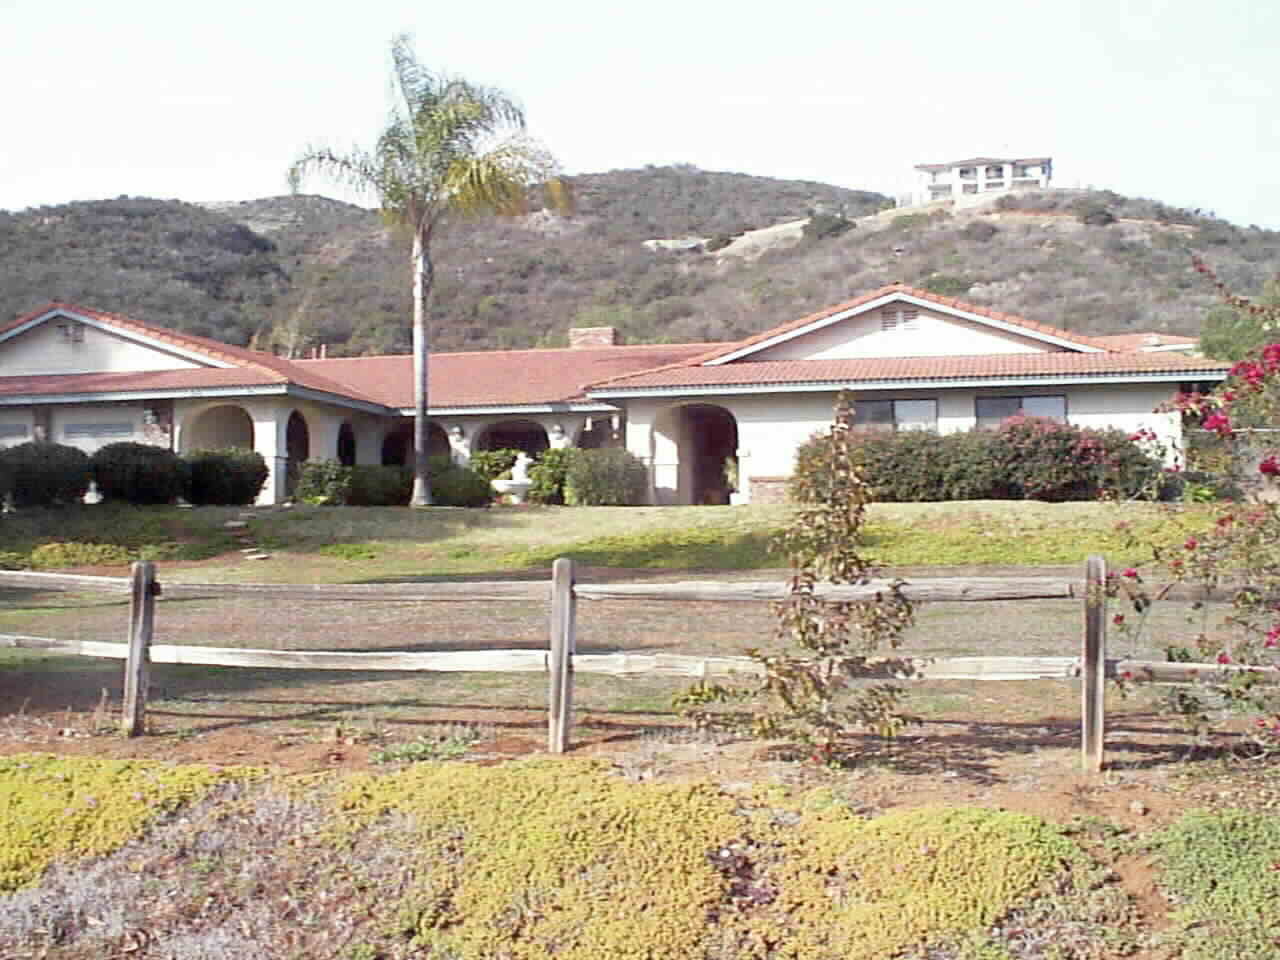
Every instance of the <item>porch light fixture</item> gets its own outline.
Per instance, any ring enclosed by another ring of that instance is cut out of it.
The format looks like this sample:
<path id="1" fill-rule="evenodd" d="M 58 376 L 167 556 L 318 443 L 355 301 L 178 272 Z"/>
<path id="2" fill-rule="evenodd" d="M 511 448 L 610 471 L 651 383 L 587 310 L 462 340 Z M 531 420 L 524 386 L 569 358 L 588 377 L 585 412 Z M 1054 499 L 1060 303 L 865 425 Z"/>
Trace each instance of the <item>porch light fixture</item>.
<path id="1" fill-rule="evenodd" d="M 459 425 L 455 425 L 449 429 L 449 434 L 452 439 L 456 441 L 462 441 L 465 437 L 465 430 Z"/>

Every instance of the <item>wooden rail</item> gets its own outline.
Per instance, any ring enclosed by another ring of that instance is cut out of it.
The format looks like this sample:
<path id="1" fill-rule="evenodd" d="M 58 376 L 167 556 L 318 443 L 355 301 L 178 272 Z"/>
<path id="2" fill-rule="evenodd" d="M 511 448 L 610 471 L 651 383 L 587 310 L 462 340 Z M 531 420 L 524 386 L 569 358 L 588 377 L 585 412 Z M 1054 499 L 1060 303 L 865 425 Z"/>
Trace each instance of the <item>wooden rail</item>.
<path id="1" fill-rule="evenodd" d="M 576 651 L 576 601 L 632 600 L 760 603 L 785 597 L 787 585 L 773 582 L 612 584 L 578 584 L 571 559 L 556 560 L 551 581 L 433 582 L 304 585 L 165 583 L 162 590 L 152 563 L 134 563 L 129 579 L 0 570 L 0 586 L 56 591 L 99 592 L 130 595 L 130 621 L 125 643 L 65 640 L 0 633 L 0 646 L 125 661 L 125 698 L 122 730 L 131 737 L 143 733 L 150 664 L 157 663 L 281 669 L 460 672 L 543 672 L 549 675 L 548 748 L 563 753 L 569 746 L 574 674 L 597 674 L 621 677 L 648 675 L 716 679 L 764 675 L 764 665 L 748 657 L 624 653 L 579 655 Z M 551 600 L 549 649 L 439 652 L 363 652 L 271 650 L 152 643 L 157 598 L 225 597 L 240 596 L 391 602 Z M 849 668 L 850 677 L 860 680 L 981 680 L 1082 679 L 1082 764 L 1087 771 L 1102 770 L 1105 731 L 1104 680 L 1123 676 L 1130 682 L 1185 683 L 1226 672 L 1257 672 L 1259 682 L 1280 685 L 1280 671 L 1244 666 L 1105 659 L 1106 566 L 1101 557 L 1089 557 L 1082 587 L 1056 578 L 938 578 L 901 585 L 902 592 L 916 602 L 953 602 L 1084 597 L 1085 620 L 1079 657 L 875 657 Z M 890 580 L 858 585 L 819 585 L 818 594 L 830 600 L 866 600 L 894 586 Z"/>

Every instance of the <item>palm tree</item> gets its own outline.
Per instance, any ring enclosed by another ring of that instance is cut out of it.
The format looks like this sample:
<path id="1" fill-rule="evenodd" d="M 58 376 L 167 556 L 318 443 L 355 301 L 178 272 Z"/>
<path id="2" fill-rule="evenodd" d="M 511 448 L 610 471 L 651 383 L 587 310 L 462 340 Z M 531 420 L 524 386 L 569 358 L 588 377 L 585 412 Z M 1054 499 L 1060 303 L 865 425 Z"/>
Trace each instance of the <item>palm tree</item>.
<path id="1" fill-rule="evenodd" d="M 517 214 L 526 210 L 531 185 L 542 183 L 550 203 L 562 209 L 567 204 L 567 188 L 553 177 L 555 163 L 549 153 L 524 136 L 524 112 L 505 92 L 427 70 L 415 57 L 408 35 L 398 35 L 391 44 L 394 103 L 386 126 L 371 150 L 356 149 L 342 155 L 324 147 L 308 147 L 287 173 L 294 193 L 312 170 L 359 190 L 375 194 L 386 222 L 408 228 L 412 236 L 413 346 L 415 390 L 413 488 L 411 507 L 431 505 L 427 463 L 429 326 L 427 317 L 434 276 L 431 244 L 435 230 L 448 215 Z"/>

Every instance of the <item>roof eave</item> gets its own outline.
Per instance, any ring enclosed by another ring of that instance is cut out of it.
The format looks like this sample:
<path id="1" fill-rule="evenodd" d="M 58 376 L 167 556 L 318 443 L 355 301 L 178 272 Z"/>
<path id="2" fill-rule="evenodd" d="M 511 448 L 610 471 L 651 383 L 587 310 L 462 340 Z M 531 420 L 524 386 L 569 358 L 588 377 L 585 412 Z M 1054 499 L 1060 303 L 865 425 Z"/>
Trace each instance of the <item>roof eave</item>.
<path id="1" fill-rule="evenodd" d="M 775 393 L 826 392 L 845 389 L 859 391 L 950 389 L 989 387 L 1112 384 L 1175 383 L 1193 380 L 1224 380 L 1228 373 L 1223 370 L 1162 371 L 1133 373 L 1096 373 L 1072 375 L 1050 374 L 1005 375 L 997 377 L 956 377 L 860 379 L 849 378 L 766 384 L 721 384 L 654 386 L 627 388 L 612 387 L 605 390 L 591 391 L 591 397 L 622 400 L 645 397 L 663 397 L 675 395 L 749 395 Z"/>

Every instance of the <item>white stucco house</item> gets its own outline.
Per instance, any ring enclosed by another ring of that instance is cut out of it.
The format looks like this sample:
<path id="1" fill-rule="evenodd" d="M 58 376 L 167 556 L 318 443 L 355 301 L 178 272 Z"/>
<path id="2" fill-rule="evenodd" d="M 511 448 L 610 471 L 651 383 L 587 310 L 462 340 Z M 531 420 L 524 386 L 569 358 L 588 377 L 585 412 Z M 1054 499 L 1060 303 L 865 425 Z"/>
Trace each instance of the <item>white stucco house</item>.
<path id="1" fill-rule="evenodd" d="M 925 204 L 940 201 L 951 201 L 960 206 L 981 201 L 984 196 L 1018 190 L 1049 189 L 1052 177 L 1052 157 L 1010 158 L 976 157 L 947 163 L 921 164 L 916 166 L 917 182 L 911 197 L 912 204 Z"/>
<path id="2" fill-rule="evenodd" d="M 624 445 L 649 466 L 654 504 L 726 503 L 725 460 L 736 457 L 740 484 L 734 502 L 780 500 L 799 444 L 830 423 L 835 396 L 844 389 L 854 395 L 859 423 L 873 429 L 926 429 L 946 432 L 991 426 L 1020 410 L 1084 426 L 1151 429 L 1174 447 L 1182 429 L 1177 415 L 1153 412 L 1180 389 L 1206 388 L 1224 379 L 1229 365 L 1152 347 L 1148 335 L 1093 339 L 901 285 L 891 285 L 734 343 L 616 346 L 611 327 L 574 331 L 567 349 L 434 354 L 430 363 L 431 448 L 465 463 L 474 451 L 518 446 L 532 453 L 551 447 Z M 275 503 L 289 496 L 290 464 L 312 459 L 371 464 L 407 462 L 413 400 L 411 357 L 401 356 L 289 360 L 66 303 L 53 303 L 0 327 L 0 446 L 42 437 L 91 451 L 104 443 L 126 439 L 167 446 L 179 452 L 233 446 L 257 449 L 271 468 L 260 502 Z"/>

